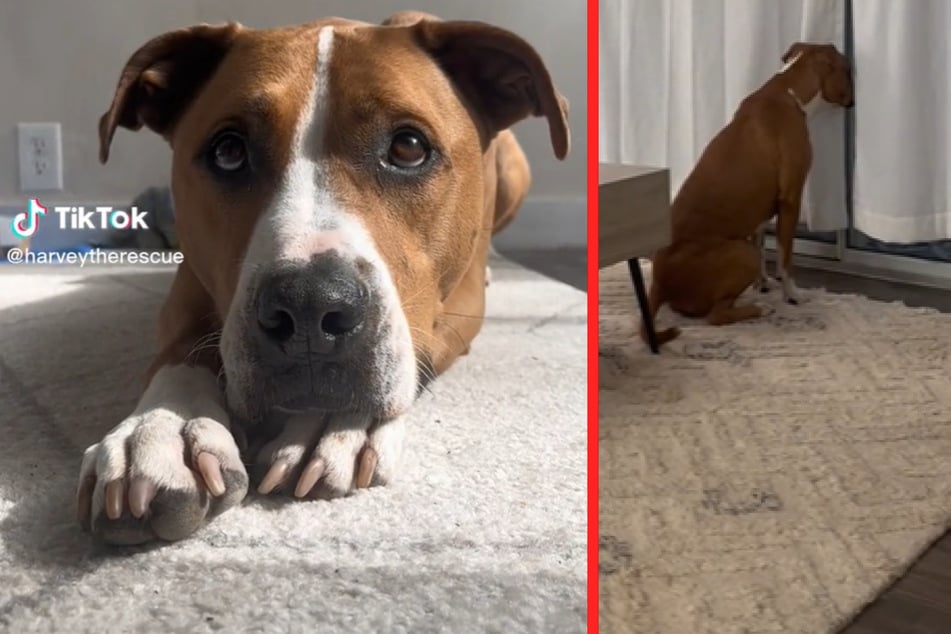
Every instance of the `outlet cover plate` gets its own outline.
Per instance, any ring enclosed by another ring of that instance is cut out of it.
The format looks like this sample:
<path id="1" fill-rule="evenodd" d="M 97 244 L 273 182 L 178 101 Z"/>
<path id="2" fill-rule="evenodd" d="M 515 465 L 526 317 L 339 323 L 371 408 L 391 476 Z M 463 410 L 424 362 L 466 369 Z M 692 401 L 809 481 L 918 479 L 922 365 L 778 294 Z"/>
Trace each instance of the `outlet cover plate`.
<path id="1" fill-rule="evenodd" d="M 18 145 L 20 189 L 24 192 L 63 190 L 62 146 L 61 141 L 61 124 L 56 123 L 18 123 Z"/>

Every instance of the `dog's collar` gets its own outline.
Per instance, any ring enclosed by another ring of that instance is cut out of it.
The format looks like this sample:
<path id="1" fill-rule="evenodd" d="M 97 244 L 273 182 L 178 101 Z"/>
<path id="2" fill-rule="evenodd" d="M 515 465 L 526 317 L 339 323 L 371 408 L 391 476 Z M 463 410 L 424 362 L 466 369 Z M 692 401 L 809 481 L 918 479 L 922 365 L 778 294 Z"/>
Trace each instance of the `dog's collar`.
<path id="1" fill-rule="evenodd" d="M 792 88 L 787 88 L 787 92 L 793 99 L 795 103 L 800 110 L 804 115 L 807 114 L 807 109 L 806 104 L 801 101 Z"/>

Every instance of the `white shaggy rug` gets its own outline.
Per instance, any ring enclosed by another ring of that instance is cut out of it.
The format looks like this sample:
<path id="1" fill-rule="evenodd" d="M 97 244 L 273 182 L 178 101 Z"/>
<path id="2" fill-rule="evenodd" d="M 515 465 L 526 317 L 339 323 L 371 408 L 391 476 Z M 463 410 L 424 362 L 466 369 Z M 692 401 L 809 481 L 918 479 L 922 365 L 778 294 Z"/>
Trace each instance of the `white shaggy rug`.
<path id="1" fill-rule="evenodd" d="M 665 307 L 658 316 L 658 328 L 681 324 L 684 333 L 654 357 L 636 335 L 639 315 L 625 264 L 601 271 L 599 332 L 600 404 L 600 618 L 603 632 L 668 633 L 717 633 L 764 632 L 816 634 L 837 630 L 873 599 L 949 526 L 951 505 L 951 315 L 818 291 L 804 291 L 807 301 L 798 307 L 783 304 L 778 293 L 748 295 L 777 309 L 766 319 L 719 327 L 677 317 Z"/>
<path id="2" fill-rule="evenodd" d="M 154 269 L 19 267 L 0 264 L 0 632 L 369 632 L 584 631 L 586 620 L 586 517 L 585 294 L 501 261 L 494 263 L 487 322 L 471 353 L 432 386 L 434 395 L 422 398 L 412 416 L 403 478 L 392 487 L 371 489 L 344 500 L 296 502 L 251 496 L 242 507 L 229 511 L 189 540 L 155 549 L 99 549 L 75 524 L 74 493 L 81 452 L 132 410 L 150 356 L 157 309 L 172 274 Z"/>

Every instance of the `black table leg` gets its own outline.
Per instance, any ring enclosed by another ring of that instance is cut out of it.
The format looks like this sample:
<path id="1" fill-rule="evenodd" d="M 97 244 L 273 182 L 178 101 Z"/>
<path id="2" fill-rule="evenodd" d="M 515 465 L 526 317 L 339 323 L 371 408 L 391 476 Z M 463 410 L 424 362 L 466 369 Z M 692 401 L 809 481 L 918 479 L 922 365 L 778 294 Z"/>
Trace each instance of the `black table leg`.
<path id="1" fill-rule="evenodd" d="M 650 350 L 655 354 L 659 354 L 659 349 L 653 320 L 648 302 L 646 289 L 640 266 L 637 258 L 628 259 L 628 266 L 635 290 L 648 340 Z"/>

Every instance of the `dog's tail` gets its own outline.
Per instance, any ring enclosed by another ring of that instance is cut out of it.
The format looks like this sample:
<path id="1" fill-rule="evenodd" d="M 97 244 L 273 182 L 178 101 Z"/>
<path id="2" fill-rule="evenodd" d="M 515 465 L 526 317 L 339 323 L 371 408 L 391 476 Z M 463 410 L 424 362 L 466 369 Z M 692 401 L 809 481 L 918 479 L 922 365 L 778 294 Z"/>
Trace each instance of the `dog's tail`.
<path id="1" fill-rule="evenodd" d="M 656 275 L 652 275 L 651 283 L 648 295 L 648 309 L 652 320 L 656 325 L 656 316 L 659 310 L 666 302 L 658 283 Z M 680 329 L 676 327 L 672 327 L 661 331 L 656 331 L 656 339 L 658 346 L 662 345 L 678 337 L 681 333 Z M 640 328 L 640 338 L 646 343 L 648 343 L 648 337 L 645 325 L 642 320 Z"/>

